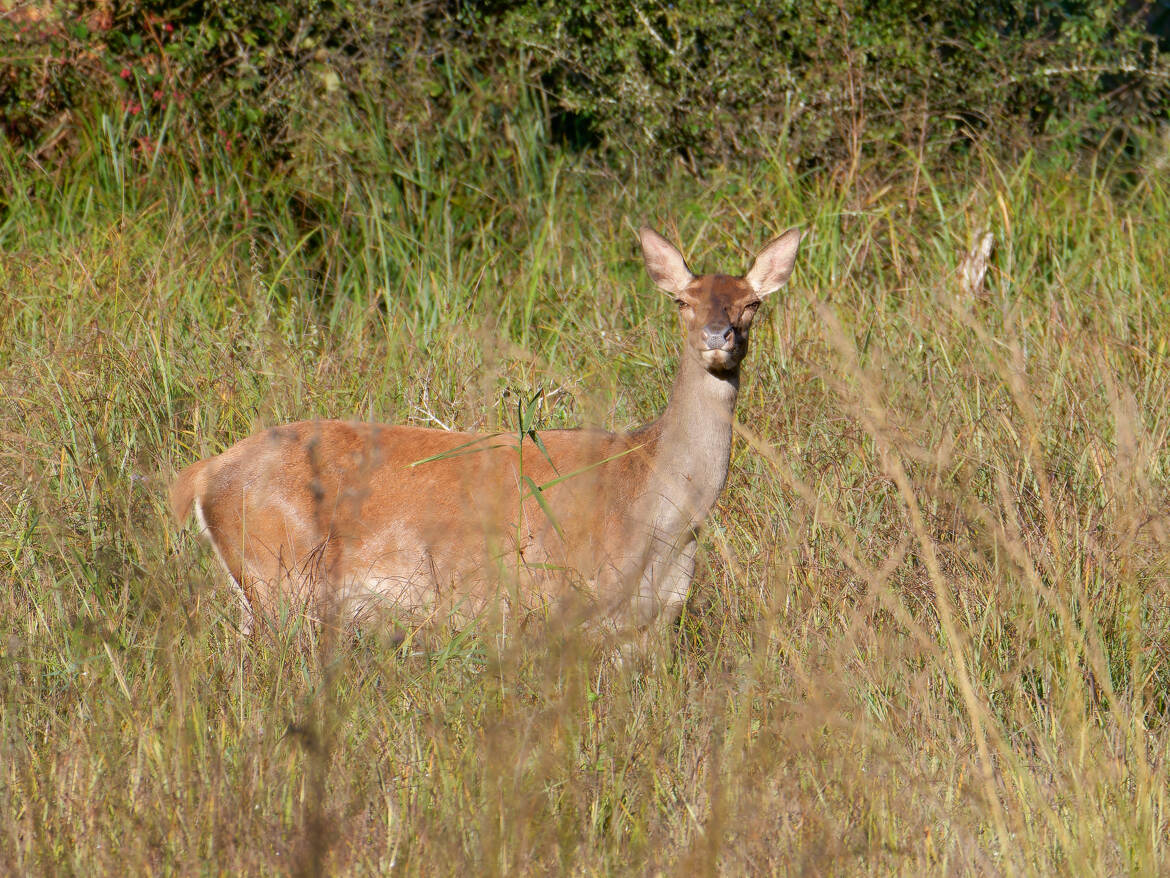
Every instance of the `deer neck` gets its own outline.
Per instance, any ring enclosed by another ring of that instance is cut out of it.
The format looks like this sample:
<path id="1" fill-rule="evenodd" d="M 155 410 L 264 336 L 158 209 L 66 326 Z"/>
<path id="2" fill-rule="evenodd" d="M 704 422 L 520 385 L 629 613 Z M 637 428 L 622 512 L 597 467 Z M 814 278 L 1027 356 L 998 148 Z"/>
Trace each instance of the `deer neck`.
<path id="1" fill-rule="evenodd" d="M 658 440 L 645 497 L 651 508 L 645 510 L 656 531 L 673 542 L 699 525 L 713 506 L 727 478 L 732 438 L 732 424 L 739 386 L 739 368 L 720 374 L 709 372 L 688 346 L 683 352 L 669 403 L 657 422 Z"/>

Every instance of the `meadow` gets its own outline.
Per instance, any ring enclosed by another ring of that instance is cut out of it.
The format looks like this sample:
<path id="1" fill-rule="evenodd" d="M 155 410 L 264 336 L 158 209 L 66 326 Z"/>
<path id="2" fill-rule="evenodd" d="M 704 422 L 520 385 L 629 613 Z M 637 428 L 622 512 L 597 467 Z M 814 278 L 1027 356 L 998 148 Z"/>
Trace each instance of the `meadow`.
<path id="1" fill-rule="evenodd" d="M 518 124 L 495 152 L 468 155 L 434 145 L 378 153 L 379 131 L 361 132 L 362 152 L 310 141 L 328 175 L 257 175 L 221 142 L 182 152 L 127 115 L 102 118 L 61 169 L 1 158 L 0 271 L 0 869 L 9 874 L 1024 874 L 1165 874 L 1170 867 L 1170 454 L 1170 270 L 1165 255 L 1170 153 L 1154 144 L 1141 160 L 1022 151 L 1010 160 L 974 155 L 943 177 L 914 162 L 803 175 L 785 158 L 706 174 L 602 173 Z M 241 639 L 236 604 L 207 548 L 167 518 L 166 488 L 176 469 L 280 421 L 333 416 L 481 430 L 515 430 L 517 403 L 539 398 L 538 428 L 589 424 L 624 430 L 653 418 L 664 404 L 680 342 L 672 303 L 645 278 L 633 229 L 646 220 L 679 244 L 696 270 L 741 272 L 769 238 L 795 224 L 809 229 L 793 278 L 758 316 L 745 372 L 729 483 L 704 533 L 699 571 L 684 618 L 635 661 L 620 662 L 556 619 L 521 630 L 438 627 L 399 649 L 387 630 L 326 631 L 297 614 Z M 963 284 L 966 254 L 986 232 L 995 237 L 985 278 Z"/>

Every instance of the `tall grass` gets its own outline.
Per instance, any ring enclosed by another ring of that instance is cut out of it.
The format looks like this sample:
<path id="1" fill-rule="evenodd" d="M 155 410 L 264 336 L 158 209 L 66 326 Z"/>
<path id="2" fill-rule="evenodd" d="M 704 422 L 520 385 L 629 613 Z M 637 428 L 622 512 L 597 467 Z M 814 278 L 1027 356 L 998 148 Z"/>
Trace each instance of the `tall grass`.
<path id="1" fill-rule="evenodd" d="M 942 180 L 865 168 L 849 180 L 792 178 L 782 163 L 710 178 L 607 179 L 548 148 L 538 114 L 517 111 L 514 141 L 492 154 L 476 153 L 473 115 L 410 151 L 381 150 L 376 114 L 350 119 L 345 153 L 328 127 L 287 177 L 254 180 L 244 160 L 216 147 L 140 150 L 143 132 L 122 119 L 95 125 L 69 170 L 50 174 L 5 161 L 0 239 L 0 570 L 0 798 L 0 861 L 7 872 L 474 873 L 1156 874 L 1167 870 L 1170 657 L 1167 524 L 1170 279 L 1162 251 L 1170 191 L 1156 170 L 1068 167 L 1033 156 Z M 497 636 L 490 630 L 437 631 L 409 656 L 373 627 L 334 639 L 295 615 L 246 641 L 209 552 L 167 521 L 162 497 L 173 469 L 280 420 L 334 416 L 508 430 L 518 396 L 544 389 L 543 423 L 628 427 L 651 418 L 664 403 L 678 342 L 670 305 L 642 277 L 631 228 L 646 218 L 680 241 L 696 269 L 741 270 L 753 249 L 792 223 L 810 228 L 794 279 L 758 322 L 746 372 L 730 483 L 710 524 L 691 602 L 680 625 L 638 662 L 616 663 L 570 632 Z M 968 295 L 958 285 L 960 260 L 985 228 L 997 242 L 984 286 Z"/>

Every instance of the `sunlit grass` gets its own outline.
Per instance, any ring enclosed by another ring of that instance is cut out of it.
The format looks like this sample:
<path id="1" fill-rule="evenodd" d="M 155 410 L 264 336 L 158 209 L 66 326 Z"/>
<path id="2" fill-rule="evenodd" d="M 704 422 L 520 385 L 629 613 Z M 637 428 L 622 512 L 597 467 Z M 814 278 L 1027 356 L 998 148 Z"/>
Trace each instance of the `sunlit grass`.
<path id="1" fill-rule="evenodd" d="M 818 873 L 1156 874 L 1166 869 L 1168 752 L 1167 416 L 1170 277 L 1162 252 L 1169 193 L 1161 176 L 990 162 L 951 180 L 862 172 L 855 184 L 792 179 L 782 166 L 694 179 L 608 181 L 543 145 L 541 130 L 519 127 L 510 150 L 480 161 L 466 155 L 474 130 L 451 130 L 446 154 L 375 152 L 379 134 L 354 122 L 354 166 L 310 180 L 304 169 L 328 166 L 328 142 L 285 179 L 255 179 L 226 156 L 134 158 L 132 133 L 97 125 L 73 171 L 55 179 L 9 162 L 3 184 L 9 207 L 0 224 L 0 511 L 1 863 L 13 872 L 335 872 Z M 810 228 L 794 278 L 753 330 L 729 485 L 711 521 L 690 607 L 677 631 L 638 662 L 617 663 L 573 632 L 434 631 L 406 656 L 377 628 L 337 638 L 297 618 L 242 642 L 234 603 L 207 550 L 167 521 L 163 498 L 172 470 L 280 420 L 341 416 L 486 430 L 512 430 L 516 399 L 544 389 L 543 426 L 642 424 L 663 406 L 678 345 L 670 304 L 643 278 L 632 229 L 646 219 L 680 242 L 695 269 L 742 271 L 754 249 L 791 224 Z M 983 290 L 964 297 L 956 270 L 983 229 L 997 240 Z"/>

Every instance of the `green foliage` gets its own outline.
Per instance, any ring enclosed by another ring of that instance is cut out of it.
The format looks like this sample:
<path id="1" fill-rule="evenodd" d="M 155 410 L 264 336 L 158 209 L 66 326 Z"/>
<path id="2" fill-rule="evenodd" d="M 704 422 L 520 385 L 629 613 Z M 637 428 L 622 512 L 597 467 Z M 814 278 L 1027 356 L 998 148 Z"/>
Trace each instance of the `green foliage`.
<path id="1" fill-rule="evenodd" d="M 921 3 L 908 0 L 818 0 L 810 3 L 712 2 L 701 0 L 564 4 L 541 0 L 507 5 L 500 38 L 529 49 L 559 109 L 605 143 L 644 160 L 679 155 L 699 164 L 788 152 L 807 164 L 850 160 L 861 147 L 901 146 L 920 153 L 923 144 L 942 152 L 952 143 L 985 137 L 994 145 L 1018 145 L 1045 131 L 1051 116 L 1063 121 L 1094 109 L 1132 120 L 1165 111 L 1166 71 L 1151 75 L 1156 49 L 1124 2 L 1036 4 L 1022 1 Z"/>
<path id="2" fill-rule="evenodd" d="M 230 150 L 245 142 L 259 167 L 271 168 L 287 160 L 303 128 L 314 125 L 345 93 L 364 95 L 369 101 L 392 101 L 391 113 L 405 130 L 434 111 L 435 71 L 419 61 L 427 19 L 426 5 L 399 3 L 338 4 L 308 0 L 283 3 L 209 1 L 179 4 L 146 0 L 115 4 L 110 0 L 75 0 L 69 3 L 24 6 L 0 20 L 0 45 L 11 60 L 10 74 L 0 80 L 0 123 L 11 140 L 48 156 L 67 153 L 84 118 L 100 113 L 170 119 L 186 138 L 211 137 Z"/>
<path id="3" fill-rule="evenodd" d="M 0 50 L 10 60 L 8 76 L 0 77 L 0 123 L 11 141 L 32 150 L 42 162 L 68 152 L 85 117 L 100 112 L 168 118 L 184 139 L 217 138 L 230 150 L 246 145 L 257 170 L 283 169 L 294 163 L 308 131 L 336 137 L 341 109 L 378 114 L 393 149 L 433 132 L 474 92 L 479 110 L 512 106 L 523 91 L 554 139 L 620 163 L 662 166 L 680 158 L 694 170 L 787 154 L 803 166 L 833 165 L 908 150 L 934 165 L 977 140 L 998 149 L 1025 146 L 1037 137 L 1059 137 L 1074 146 L 1112 130 L 1165 117 L 1170 71 L 1144 27 L 1143 11 L 1121 0 L 1040 4 L 1022 1 L 920 3 L 913 0 L 816 0 L 810 3 L 591 0 L 575 5 L 549 1 L 416 3 L 403 0 L 172 3 L 159 0 L 74 0 L 70 3 L 23 6 L 0 20 Z M 506 130 L 497 113 L 478 123 L 476 151 L 489 151 Z"/>

